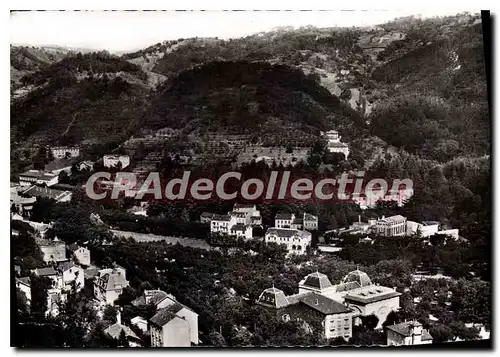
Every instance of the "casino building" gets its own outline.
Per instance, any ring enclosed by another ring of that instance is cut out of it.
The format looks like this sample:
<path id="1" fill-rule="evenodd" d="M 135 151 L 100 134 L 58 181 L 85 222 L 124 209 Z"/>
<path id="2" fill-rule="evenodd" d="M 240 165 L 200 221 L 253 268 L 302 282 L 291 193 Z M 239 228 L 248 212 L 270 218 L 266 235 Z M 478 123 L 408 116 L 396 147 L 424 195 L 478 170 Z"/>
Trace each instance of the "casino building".
<path id="1" fill-rule="evenodd" d="M 358 269 L 347 274 L 338 285 L 333 285 L 325 274 L 318 272 L 312 273 L 303 278 L 298 284 L 299 292 L 293 295 L 286 296 L 283 291 L 274 287 L 265 289 L 258 298 L 257 304 L 276 310 L 277 318 L 287 321 L 293 319 L 306 322 L 310 327 L 324 331 L 324 337 L 328 339 L 338 337 L 350 338 L 352 334 L 352 326 L 360 324 L 360 317 L 374 314 L 379 320 L 377 328 L 381 328 L 390 312 L 398 310 L 400 293 L 391 288 L 373 284 L 367 274 Z"/>

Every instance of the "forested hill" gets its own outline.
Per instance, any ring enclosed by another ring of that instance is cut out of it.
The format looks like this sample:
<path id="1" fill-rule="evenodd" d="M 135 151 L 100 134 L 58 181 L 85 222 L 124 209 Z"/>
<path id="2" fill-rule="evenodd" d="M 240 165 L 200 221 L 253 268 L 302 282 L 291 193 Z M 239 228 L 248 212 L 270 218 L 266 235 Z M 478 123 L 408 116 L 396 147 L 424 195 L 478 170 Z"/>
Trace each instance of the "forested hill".
<path id="1" fill-rule="evenodd" d="M 11 123 L 13 144 L 28 148 L 37 143 L 119 142 L 141 130 L 168 127 L 183 129 L 186 133 L 216 131 L 231 133 L 247 133 L 272 145 L 307 145 L 324 129 L 337 128 L 344 138 L 355 146 L 364 139 L 377 143 L 375 147 L 360 148 L 370 156 L 379 156 L 392 146 L 424 158 L 444 162 L 458 156 L 481 156 L 490 153 L 489 118 L 487 100 L 481 22 L 479 15 L 460 14 L 455 16 L 428 19 L 406 18 L 368 28 L 322 28 L 281 29 L 237 39 L 195 38 L 163 42 L 133 53 L 117 56 L 105 52 L 78 54 L 71 53 L 32 65 L 25 52 L 12 48 L 12 66 L 28 69 L 12 88 Z"/>
<path id="2" fill-rule="evenodd" d="M 155 97 L 142 125 L 156 129 L 167 126 L 183 130 L 186 135 L 192 132 L 203 133 L 212 131 L 250 134 L 264 142 L 286 144 L 283 140 L 291 140 L 309 136 L 318 137 L 320 131 L 335 127 L 343 129 L 346 135 L 352 135 L 363 130 L 364 122 L 361 116 L 319 84 L 313 77 L 305 75 L 302 71 L 282 65 L 273 65 L 263 62 L 212 62 L 183 72 L 169 81 L 160 89 Z"/>

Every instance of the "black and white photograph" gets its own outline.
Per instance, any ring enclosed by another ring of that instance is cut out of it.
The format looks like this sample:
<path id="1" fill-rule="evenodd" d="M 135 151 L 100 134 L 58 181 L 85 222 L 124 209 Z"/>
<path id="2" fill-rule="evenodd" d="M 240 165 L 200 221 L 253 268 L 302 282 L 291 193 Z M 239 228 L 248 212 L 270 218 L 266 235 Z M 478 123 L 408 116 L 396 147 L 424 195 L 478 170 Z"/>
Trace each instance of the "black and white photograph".
<path id="1" fill-rule="evenodd" d="M 490 11 L 472 8 L 460 10 L 205 10 L 12 10 L 9 15 L 10 65 L 10 345 L 18 350 L 65 348 L 82 349 L 319 347 L 345 350 L 360 346 L 404 351 L 437 348 L 492 348 L 492 161 L 492 31 Z"/>

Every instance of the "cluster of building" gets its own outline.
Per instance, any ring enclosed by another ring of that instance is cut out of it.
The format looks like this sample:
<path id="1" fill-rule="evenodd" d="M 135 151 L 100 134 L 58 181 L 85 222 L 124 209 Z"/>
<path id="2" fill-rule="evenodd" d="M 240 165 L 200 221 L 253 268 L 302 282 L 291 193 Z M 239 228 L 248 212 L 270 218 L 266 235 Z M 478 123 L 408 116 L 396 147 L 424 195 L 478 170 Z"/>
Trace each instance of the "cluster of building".
<path id="1" fill-rule="evenodd" d="M 198 314 L 188 307 L 180 302 L 172 295 L 160 290 L 145 290 L 141 296 L 131 302 L 133 306 L 155 305 L 156 313 L 148 320 L 140 316 L 131 319 L 131 323 L 135 325 L 150 336 L 151 347 L 189 347 L 193 344 L 197 345 L 199 343 L 198 332 Z"/>
<path id="2" fill-rule="evenodd" d="M 341 143 L 341 138 L 339 135 L 338 131 L 334 130 L 332 130 L 325 132 L 321 132 L 321 134 L 327 141 L 327 150 L 332 153 L 339 153 L 344 154 L 346 158 L 348 157 L 350 152 L 349 147 L 348 145 L 342 142 Z"/>
<path id="3" fill-rule="evenodd" d="M 426 221 L 420 222 L 408 221 L 406 217 L 398 215 L 388 217 L 382 216 L 382 218 L 376 219 L 369 219 L 368 222 L 362 222 L 360 216 L 358 222 L 354 222 L 349 228 L 339 230 L 339 234 L 375 234 L 379 236 L 407 236 L 417 235 L 423 238 L 426 238 L 436 234 L 444 235 L 453 237 L 455 239 L 459 238 L 459 229 L 442 229 L 440 222 L 434 221 Z"/>
<path id="4" fill-rule="evenodd" d="M 358 193 L 352 193 L 351 199 L 355 203 L 362 209 L 375 208 L 380 203 L 395 203 L 399 207 L 404 206 L 407 201 L 413 196 L 414 192 L 413 188 L 409 188 L 391 189 L 386 192 L 381 189 L 374 188 L 366 192 Z"/>
<path id="5" fill-rule="evenodd" d="M 262 219 L 260 215 L 260 212 L 254 204 L 242 204 L 236 203 L 233 208 L 233 210 L 226 215 L 215 214 L 207 212 L 201 214 L 200 221 L 204 223 L 210 223 L 210 232 L 213 233 L 221 234 L 248 239 L 253 238 L 252 228 L 256 226 L 262 225 Z"/>
<path id="6" fill-rule="evenodd" d="M 297 254 L 301 255 L 306 253 L 307 247 L 311 246 L 312 235 L 308 230 L 318 230 L 318 217 L 308 213 L 304 213 L 300 216 L 297 216 L 293 213 L 278 213 L 275 217 L 275 222 L 274 227 L 268 228 L 264 238 L 266 243 L 274 243 L 286 246 L 288 254 Z"/>
<path id="7" fill-rule="evenodd" d="M 276 318 L 283 321 L 299 321 L 305 324 L 311 330 L 319 330 L 327 340 L 341 337 L 347 340 L 352 337 L 352 330 L 353 326 L 359 325 L 363 316 L 375 315 L 379 321 L 376 329 L 380 329 L 391 311 L 397 311 L 400 306 L 400 293 L 391 288 L 373 284 L 367 274 L 358 269 L 347 274 L 338 285 L 333 285 L 325 274 L 317 272 L 309 274 L 298 283 L 298 293 L 288 296 L 281 290 L 273 287 L 265 289 L 258 298 L 257 304 L 273 310 L 276 314 Z M 403 329 L 404 324 L 390 326 L 386 329 L 390 331 L 387 338 L 388 344 L 406 344 L 405 336 L 402 340 L 401 335 L 406 336 L 407 332 Z M 424 343 L 432 343 L 432 337 L 416 323 L 414 329 L 408 336 L 412 337 L 413 344 Z"/>
<path id="8" fill-rule="evenodd" d="M 43 259 L 48 265 L 32 270 L 33 274 L 38 277 L 44 277 L 50 279 L 51 283 L 50 287 L 47 291 L 47 304 L 46 315 L 57 316 L 59 312 L 59 304 L 66 300 L 68 292 L 74 288 L 77 292 L 81 291 L 84 287 L 85 272 L 83 267 L 86 263 L 90 264 L 90 251 L 86 248 L 75 245 L 71 255 L 72 259 L 68 259 L 66 255 L 66 245 L 55 238 L 54 241 L 39 243 L 43 254 Z M 25 295 L 29 307 L 31 300 L 31 282 L 29 277 L 16 277 L 16 287 L 20 289 Z"/>

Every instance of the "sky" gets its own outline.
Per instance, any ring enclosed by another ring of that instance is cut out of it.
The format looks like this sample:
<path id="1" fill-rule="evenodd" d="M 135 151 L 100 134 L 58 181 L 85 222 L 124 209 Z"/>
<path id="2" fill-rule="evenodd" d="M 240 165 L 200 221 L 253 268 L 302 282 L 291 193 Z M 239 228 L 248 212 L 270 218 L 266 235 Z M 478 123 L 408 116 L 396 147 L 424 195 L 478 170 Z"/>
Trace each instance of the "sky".
<path id="1" fill-rule="evenodd" d="M 162 41 L 193 37 L 218 37 L 223 39 L 241 37 L 283 26 L 292 26 L 296 28 L 311 25 L 317 27 L 335 27 L 368 26 L 381 24 L 399 17 L 412 15 L 426 17 L 451 15 L 466 11 L 473 13 L 480 12 L 469 9 L 450 8 L 418 11 L 419 10 L 321 11 L 191 11 L 186 12 L 172 11 L 47 11 L 13 12 L 10 19 L 10 43 L 17 45 L 31 45 L 35 46 L 50 45 L 97 50 L 105 49 L 111 52 L 121 52 L 138 50 Z"/>

